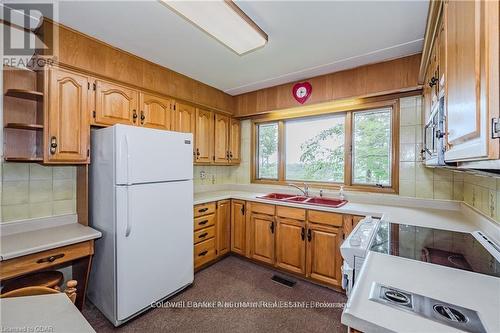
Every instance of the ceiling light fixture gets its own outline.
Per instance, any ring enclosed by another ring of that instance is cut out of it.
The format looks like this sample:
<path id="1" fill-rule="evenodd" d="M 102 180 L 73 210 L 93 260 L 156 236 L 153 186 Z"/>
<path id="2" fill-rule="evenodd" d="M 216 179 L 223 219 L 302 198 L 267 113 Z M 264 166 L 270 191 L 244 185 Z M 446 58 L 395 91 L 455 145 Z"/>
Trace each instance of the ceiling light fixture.
<path id="1" fill-rule="evenodd" d="M 180 15 L 201 29 L 238 54 L 242 55 L 264 46 L 268 40 L 267 34 L 254 22 L 231 0 L 203 1 L 173 1 L 161 0 L 161 2 Z"/>

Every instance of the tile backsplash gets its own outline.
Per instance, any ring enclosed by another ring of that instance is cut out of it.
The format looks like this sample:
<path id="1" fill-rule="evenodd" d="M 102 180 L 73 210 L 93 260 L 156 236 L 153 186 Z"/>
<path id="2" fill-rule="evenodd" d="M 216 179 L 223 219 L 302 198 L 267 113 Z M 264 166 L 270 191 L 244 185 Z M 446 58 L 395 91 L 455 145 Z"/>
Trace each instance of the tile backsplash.
<path id="1" fill-rule="evenodd" d="M 42 166 L 38 164 L 16 163 L 2 163 L 1 168 L 2 179 L 1 186 L 1 221 L 4 222 L 23 219 L 41 217 L 60 215 L 76 212 L 76 167 L 70 166 Z"/>
<path id="2" fill-rule="evenodd" d="M 400 99 L 400 168 L 399 195 L 407 197 L 464 201 L 497 221 L 500 221 L 500 178 L 479 176 L 443 169 L 436 169 L 425 167 L 420 154 L 423 144 L 422 134 L 423 130 L 422 119 L 422 97 L 416 96 Z M 251 120 L 243 120 L 242 125 L 242 163 L 238 166 L 194 166 L 194 175 L 195 193 L 197 185 L 244 184 L 250 184 L 250 146 Z M 202 170 L 205 177 L 201 178 Z"/>

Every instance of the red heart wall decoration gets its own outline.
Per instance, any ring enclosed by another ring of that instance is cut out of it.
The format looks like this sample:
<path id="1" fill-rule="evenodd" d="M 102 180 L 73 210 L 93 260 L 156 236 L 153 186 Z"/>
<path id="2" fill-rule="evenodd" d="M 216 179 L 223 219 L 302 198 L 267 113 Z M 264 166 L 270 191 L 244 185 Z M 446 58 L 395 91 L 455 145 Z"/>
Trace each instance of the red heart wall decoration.
<path id="1" fill-rule="evenodd" d="M 312 92 L 312 85 L 308 82 L 302 82 L 295 84 L 292 89 L 292 92 L 293 96 L 299 103 L 304 104 L 310 96 Z"/>

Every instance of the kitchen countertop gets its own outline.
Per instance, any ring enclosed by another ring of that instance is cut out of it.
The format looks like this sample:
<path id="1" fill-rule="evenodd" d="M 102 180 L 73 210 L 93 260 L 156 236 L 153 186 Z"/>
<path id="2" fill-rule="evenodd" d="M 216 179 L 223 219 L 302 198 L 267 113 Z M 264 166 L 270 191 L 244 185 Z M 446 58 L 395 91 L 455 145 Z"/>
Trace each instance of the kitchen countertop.
<path id="1" fill-rule="evenodd" d="M 0 299 L 0 317 L 1 319 L 0 328 L 2 332 L 95 332 L 91 326 L 72 302 L 65 293 L 31 296 L 8 298 Z"/>
<path id="2" fill-rule="evenodd" d="M 373 252 L 369 252 L 351 295 L 342 315 L 343 324 L 364 332 L 447 332 L 461 332 L 460 330 L 420 317 L 415 314 L 397 309 L 369 300 L 370 291 L 374 282 L 404 290 L 477 311 L 487 332 L 500 332 L 500 279 L 495 277 L 466 271 L 462 271 L 438 265 Z"/>
<path id="3" fill-rule="evenodd" d="M 354 202 L 349 202 L 345 205 L 338 208 L 285 202 L 259 198 L 257 197 L 266 194 L 247 191 L 234 191 L 229 190 L 225 191 L 202 192 L 194 194 L 194 205 L 199 204 L 228 199 L 237 199 L 285 206 L 347 214 L 380 217 L 389 222 L 399 223 L 457 231 L 470 232 L 478 230 L 482 230 L 487 234 L 497 241 L 500 240 L 500 234 L 497 228 L 491 223 L 485 222 L 483 217 L 475 216 L 471 217 L 470 208 L 464 204 L 459 202 L 434 200 L 427 200 L 408 198 L 395 197 L 382 199 L 374 195 L 374 203 Z M 404 205 L 397 205 L 394 203 L 401 203 Z M 391 199 L 394 204 L 391 204 Z"/>
<path id="4" fill-rule="evenodd" d="M 77 219 L 76 215 L 67 215 L 58 217 L 28 220 L 5 223 L 0 226 L 1 235 L 0 240 L 0 261 L 6 260 L 51 249 L 94 239 L 100 238 L 102 233 L 90 227 L 77 223 Z"/>
<path id="5" fill-rule="evenodd" d="M 372 284 L 376 282 L 426 296 L 477 311 L 488 332 L 500 332 L 500 317 L 498 311 L 500 307 L 500 278 L 464 271 L 459 271 L 446 267 L 389 255 L 369 252 L 342 316 L 343 324 L 365 332 L 459 332 L 454 328 L 369 300 L 369 295 Z M 382 218 L 389 222 L 464 232 L 480 230 L 494 240 L 500 243 L 500 225 L 481 214 L 463 202 L 385 196 L 367 195 L 364 200 L 352 200 L 342 207 L 336 208 L 281 202 L 258 198 L 262 194 L 250 191 L 222 190 L 195 194 L 195 204 L 228 199 L 237 199 L 309 209 L 357 215 L 369 215 Z M 352 199 L 347 194 L 346 199 Z"/>

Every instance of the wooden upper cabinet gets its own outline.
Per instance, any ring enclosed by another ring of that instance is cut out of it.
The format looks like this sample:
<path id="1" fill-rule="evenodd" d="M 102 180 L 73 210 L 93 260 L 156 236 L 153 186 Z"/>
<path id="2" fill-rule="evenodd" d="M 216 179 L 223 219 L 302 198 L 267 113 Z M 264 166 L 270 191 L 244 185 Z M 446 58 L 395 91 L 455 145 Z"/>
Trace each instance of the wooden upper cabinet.
<path id="1" fill-rule="evenodd" d="M 231 164 L 239 164 L 241 161 L 241 124 L 238 119 L 230 118 L 229 151 L 229 160 Z"/>
<path id="2" fill-rule="evenodd" d="M 270 264 L 274 264 L 274 262 L 275 226 L 274 216 L 252 213 L 250 220 L 251 231 L 250 240 L 250 255 L 253 259 Z"/>
<path id="3" fill-rule="evenodd" d="M 229 163 L 229 138 L 230 122 L 230 118 L 227 116 L 219 114 L 215 114 L 214 133 L 214 163 L 223 164 Z"/>
<path id="4" fill-rule="evenodd" d="M 195 133 L 195 118 L 196 116 L 195 107 L 191 106 L 191 105 L 178 102 L 175 102 L 174 107 L 173 126 L 173 130 L 178 132 L 191 133 Z"/>
<path id="5" fill-rule="evenodd" d="M 140 93 L 140 101 L 139 124 L 142 126 L 152 128 L 167 130 L 172 130 L 173 111 L 172 100 L 162 97 L 145 93 Z"/>
<path id="6" fill-rule="evenodd" d="M 139 121 L 138 104 L 139 95 L 137 90 L 124 86 L 101 80 L 96 80 L 95 111 L 94 123 L 98 125 L 112 125 L 116 124 L 137 125 Z"/>
<path id="7" fill-rule="evenodd" d="M 307 232 L 307 277 L 314 279 L 321 282 L 335 286 L 341 286 L 341 271 L 342 259 L 340 253 L 341 236 L 342 232 L 340 228 L 311 224 L 309 224 Z"/>
<path id="8" fill-rule="evenodd" d="M 63 69 L 50 67 L 46 73 L 45 79 L 48 80 L 48 100 L 45 106 L 45 145 L 44 162 L 48 163 L 52 162 L 59 163 L 88 163 L 89 159 L 88 155 L 90 131 L 89 120 L 89 77 Z"/>
<path id="9" fill-rule="evenodd" d="M 445 161 L 460 161 L 490 159 L 499 159 L 498 139 L 492 139 L 492 119 L 498 117 L 499 73 L 499 1 L 476 1 L 446 1 L 444 5 L 444 18 L 446 22 L 446 88 L 447 136 L 448 150 L 445 155 Z"/>
<path id="10" fill-rule="evenodd" d="M 237 200 L 232 200 L 231 215 L 231 251 L 237 253 L 241 255 L 245 255 L 246 251 L 246 205 L 245 201 Z"/>
<path id="11" fill-rule="evenodd" d="M 229 252 L 231 247 L 231 230 L 230 232 L 231 224 L 231 204 L 230 200 L 222 200 L 217 203 L 217 222 L 216 226 L 217 230 L 217 253 L 219 256 L 225 254 Z"/>
<path id="12" fill-rule="evenodd" d="M 306 261 L 305 222 L 292 219 L 282 218 L 277 217 L 276 234 L 276 266 L 298 274 L 305 274 L 306 268 Z"/>
<path id="13" fill-rule="evenodd" d="M 195 163 L 211 163 L 214 158 L 213 148 L 214 138 L 214 127 L 213 122 L 214 118 L 212 112 L 201 109 L 196 109 L 195 126 Z"/>

